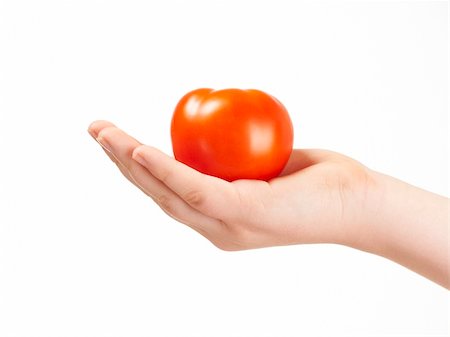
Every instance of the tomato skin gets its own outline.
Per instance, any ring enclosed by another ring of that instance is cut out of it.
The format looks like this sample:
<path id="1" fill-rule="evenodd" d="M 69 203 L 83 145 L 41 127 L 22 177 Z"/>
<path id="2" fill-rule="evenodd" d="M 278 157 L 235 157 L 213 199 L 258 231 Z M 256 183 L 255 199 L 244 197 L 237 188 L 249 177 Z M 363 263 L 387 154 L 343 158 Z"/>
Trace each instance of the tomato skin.
<path id="1" fill-rule="evenodd" d="M 270 180 L 280 174 L 291 155 L 293 143 L 293 127 L 287 111 L 283 105 L 275 98 L 261 91 L 252 89 L 247 90 L 235 89 L 214 90 L 207 88 L 201 88 L 190 92 L 181 98 L 175 109 L 171 124 L 171 135 L 174 154 L 176 159 L 203 173 L 231 181 L 239 179 L 249 179 Z"/>

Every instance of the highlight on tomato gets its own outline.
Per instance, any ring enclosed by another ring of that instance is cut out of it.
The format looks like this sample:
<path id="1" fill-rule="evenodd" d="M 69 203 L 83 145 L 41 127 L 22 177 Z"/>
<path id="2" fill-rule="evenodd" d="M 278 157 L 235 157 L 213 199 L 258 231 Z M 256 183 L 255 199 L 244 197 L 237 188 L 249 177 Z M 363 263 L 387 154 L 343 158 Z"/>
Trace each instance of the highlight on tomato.
<path id="1" fill-rule="evenodd" d="M 293 126 L 286 108 L 274 97 L 262 91 L 253 89 L 244 90 L 238 89 L 231 89 L 215 90 L 207 88 L 200 88 L 192 91 L 183 96 L 176 106 L 171 123 L 171 136 L 174 155 L 177 160 L 203 173 L 231 181 L 239 179 L 250 179 L 269 180 L 277 176 L 281 173 L 291 154 L 293 143 Z"/>

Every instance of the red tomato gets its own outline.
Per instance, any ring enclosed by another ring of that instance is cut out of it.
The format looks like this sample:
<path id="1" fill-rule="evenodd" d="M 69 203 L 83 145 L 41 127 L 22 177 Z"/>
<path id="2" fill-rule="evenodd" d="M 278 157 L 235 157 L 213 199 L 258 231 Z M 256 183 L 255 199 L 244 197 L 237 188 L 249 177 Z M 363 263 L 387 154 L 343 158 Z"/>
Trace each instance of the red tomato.
<path id="1" fill-rule="evenodd" d="M 252 179 L 269 180 L 279 175 L 287 162 L 292 151 L 293 141 L 293 129 L 291 121 L 286 109 L 277 99 L 259 90 L 247 90 L 233 89 L 217 90 L 202 88 L 188 93 L 180 100 L 175 109 L 171 125 L 171 135 L 174 154 L 176 159 L 203 173 L 231 181 L 239 179 Z"/>

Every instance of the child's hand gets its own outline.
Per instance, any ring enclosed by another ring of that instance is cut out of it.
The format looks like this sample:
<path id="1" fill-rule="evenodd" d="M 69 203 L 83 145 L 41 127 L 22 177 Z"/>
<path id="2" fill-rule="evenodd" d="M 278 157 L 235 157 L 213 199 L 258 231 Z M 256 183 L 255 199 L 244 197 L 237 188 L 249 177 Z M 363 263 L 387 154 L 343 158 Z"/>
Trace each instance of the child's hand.
<path id="1" fill-rule="evenodd" d="M 220 179 L 203 174 L 181 163 L 152 147 L 143 145 L 108 122 L 101 121 L 91 124 L 90 134 L 108 149 L 110 157 L 129 180 L 154 199 L 163 210 L 177 220 L 195 229 L 220 248 L 226 250 L 236 250 L 288 244 L 327 242 L 345 242 L 352 239 L 351 235 L 364 207 L 364 198 L 368 187 L 371 183 L 368 170 L 356 161 L 336 153 L 320 150 L 294 150 L 289 162 L 281 176 L 268 182 L 253 180 L 240 180 L 230 183 Z"/>
<path id="2" fill-rule="evenodd" d="M 152 147 L 143 145 L 109 122 L 97 120 L 89 128 L 89 133 L 105 148 L 108 155 L 116 164 L 124 176 L 149 196 L 170 216 L 194 229 L 222 250 L 238 250 L 271 246 L 323 242 L 343 244 L 390 258 L 448 287 L 448 235 L 448 225 L 445 220 L 448 209 L 448 200 L 370 170 L 351 158 L 326 150 L 294 150 L 282 175 L 268 182 L 253 180 L 241 180 L 229 182 L 203 174 L 181 163 Z M 423 223 L 427 216 L 431 218 L 430 222 Z"/>

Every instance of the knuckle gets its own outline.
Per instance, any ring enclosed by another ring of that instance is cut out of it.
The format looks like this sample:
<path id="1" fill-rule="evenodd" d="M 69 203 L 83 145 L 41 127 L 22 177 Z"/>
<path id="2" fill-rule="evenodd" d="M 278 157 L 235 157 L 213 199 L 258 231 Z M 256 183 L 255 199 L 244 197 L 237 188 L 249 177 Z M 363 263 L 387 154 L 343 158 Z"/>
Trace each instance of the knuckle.
<path id="1" fill-rule="evenodd" d="M 234 244 L 222 240 L 220 241 L 216 241 L 210 240 L 214 246 L 223 251 L 230 252 L 241 250 L 243 249 Z"/>
<path id="2" fill-rule="evenodd" d="M 250 248 L 254 246 L 252 233 L 249 229 L 244 226 L 240 225 L 230 226 L 228 232 L 228 243 L 232 250 L 240 250 Z"/>
<path id="3" fill-rule="evenodd" d="M 246 230 L 240 229 L 239 230 L 235 230 L 232 237 L 234 242 L 239 245 L 244 246 L 248 246 L 250 245 L 249 234 Z"/>
<path id="4" fill-rule="evenodd" d="M 174 209 L 173 208 L 173 204 L 171 198 L 166 195 L 161 195 L 157 197 L 155 201 L 162 209 L 170 215 L 173 216 Z"/>
<path id="5" fill-rule="evenodd" d="M 228 244 L 218 243 L 220 244 L 215 244 L 215 246 L 221 250 L 227 252 L 231 252 L 239 250 L 237 249 L 233 249 L 234 247 L 229 244 Z"/>
<path id="6" fill-rule="evenodd" d="M 196 208 L 199 207 L 200 207 L 204 204 L 205 200 L 203 193 L 200 193 L 202 192 L 195 190 L 193 190 L 186 193 L 183 198 L 186 202 Z"/>

